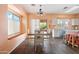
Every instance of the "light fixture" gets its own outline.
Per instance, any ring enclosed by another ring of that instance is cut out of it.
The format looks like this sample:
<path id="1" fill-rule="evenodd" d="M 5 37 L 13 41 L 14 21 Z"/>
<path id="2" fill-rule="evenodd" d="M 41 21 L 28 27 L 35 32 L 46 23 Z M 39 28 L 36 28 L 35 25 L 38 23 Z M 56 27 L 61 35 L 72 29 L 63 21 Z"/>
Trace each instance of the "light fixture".
<path id="1" fill-rule="evenodd" d="M 43 16 L 43 11 L 41 7 L 42 6 L 41 4 L 39 10 L 38 15 Z"/>
<path id="2" fill-rule="evenodd" d="M 79 8 L 79 6 L 75 6 L 66 11 L 66 13 L 68 13 L 74 11 Z"/>
<path id="3" fill-rule="evenodd" d="M 33 6 L 35 6 L 35 4 L 30 4 Z"/>
<path id="4" fill-rule="evenodd" d="M 67 7 L 67 6 L 63 8 L 65 9 L 69 8 Z"/>

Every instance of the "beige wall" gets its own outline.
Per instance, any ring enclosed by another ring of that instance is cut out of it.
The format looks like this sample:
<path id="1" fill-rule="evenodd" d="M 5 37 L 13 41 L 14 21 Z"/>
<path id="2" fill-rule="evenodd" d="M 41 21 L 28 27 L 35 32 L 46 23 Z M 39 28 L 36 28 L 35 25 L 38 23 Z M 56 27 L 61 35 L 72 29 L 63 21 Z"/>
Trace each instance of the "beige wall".
<path id="1" fill-rule="evenodd" d="M 21 28 L 21 33 L 24 33 L 24 25 L 22 21 L 23 21 L 25 17 L 27 21 L 27 14 L 23 11 L 25 10 L 21 9 L 21 7 L 17 5 L 9 5 L 3 4 L 1 5 L 0 3 L 0 53 L 9 53 L 15 48 L 22 42 L 26 39 L 22 37 L 25 36 L 26 38 L 26 32 L 25 34 L 20 36 L 21 37 L 14 38 L 10 40 L 8 40 L 8 21 L 7 14 L 8 8 L 10 8 L 15 11 L 12 12 L 16 11 L 15 12 L 22 16 L 21 21 L 21 26 L 20 30 Z M 26 26 L 26 28 L 27 28 L 27 27 Z"/>
<path id="2" fill-rule="evenodd" d="M 8 35 L 6 34 L 8 34 L 7 30 L 8 32 L 7 25 L 8 24 L 7 17 L 7 13 L 8 5 L 1 5 L 0 3 L 0 52 L 4 51 L 5 50 L 4 47 L 6 41 L 7 43 L 7 39 Z"/>
<path id="3" fill-rule="evenodd" d="M 56 18 L 65 19 L 67 19 L 67 18 L 71 20 L 71 19 L 75 18 L 79 18 L 79 14 L 44 14 L 43 16 L 39 16 L 36 14 L 29 14 L 29 21 L 32 19 L 38 19 L 43 20 L 47 20 L 48 26 L 49 29 L 50 27 L 51 23 L 51 19 L 52 20 Z M 28 27 L 30 32 L 30 22 L 27 22 L 29 23 Z"/>
<path id="4" fill-rule="evenodd" d="M 9 8 L 11 12 L 15 13 L 21 16 L 21 19 L 20 24 L 21 22 L 20 27 L 20 32 L 23 33 L 24 33 L 24 26 L 23 22 L 26 18 L 26 24 L 27 22 L 27 14 L 24 10 L 21 5 L 17 4 L 9 4 L 8 7 Z M 27 30 L 27 25 L 25 26 L 26 28 Z M 26 33 L 27 33 L 27 32 L 26 31 Z"/>
<path id="5" fill-rule="evenodd" d="M 79 14 L 46 14 L 42 16 L 40 16 L 36 14 L 29 14 L 31 20 L 32 19 L 39 19 L 44 20 L 42 19 L 50 20 L 54 18 L 71 18 L 69 19 L 75 18 L 79 18 Z"/>

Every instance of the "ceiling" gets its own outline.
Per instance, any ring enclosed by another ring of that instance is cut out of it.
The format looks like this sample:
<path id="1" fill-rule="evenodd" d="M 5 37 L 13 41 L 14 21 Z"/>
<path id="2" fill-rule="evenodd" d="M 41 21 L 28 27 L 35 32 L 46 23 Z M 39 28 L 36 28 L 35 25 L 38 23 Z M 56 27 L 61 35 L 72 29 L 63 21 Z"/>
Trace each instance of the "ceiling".
<path id="1" fill-rule="evenodd" d="M 42 4 L 41 8 L 39 4 L 23 4 L 21 5 L 25 10 L 26 12 L 31 13 L 35 13 L 39 12 L 40 7 L 44 13 L 46 13 L 53 14 L 51 13 L 58 14 L 79 14 L 79 5 L 78 4 L 74 5 L 76 4 Z"/>

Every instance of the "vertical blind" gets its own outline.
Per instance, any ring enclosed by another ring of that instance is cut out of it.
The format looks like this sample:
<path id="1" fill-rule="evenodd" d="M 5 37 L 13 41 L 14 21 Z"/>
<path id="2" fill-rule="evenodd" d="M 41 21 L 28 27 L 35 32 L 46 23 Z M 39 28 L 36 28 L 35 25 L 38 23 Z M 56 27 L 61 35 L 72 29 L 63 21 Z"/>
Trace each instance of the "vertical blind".
<path id="1" fill-rule="evenodd" d="M 20 20 L 19 16 L 16 15 L 9 11 L 8 10 L 7 16 L 8 14 L 8 35 L 14 34 L 15 33 L 20 32 Z"/>

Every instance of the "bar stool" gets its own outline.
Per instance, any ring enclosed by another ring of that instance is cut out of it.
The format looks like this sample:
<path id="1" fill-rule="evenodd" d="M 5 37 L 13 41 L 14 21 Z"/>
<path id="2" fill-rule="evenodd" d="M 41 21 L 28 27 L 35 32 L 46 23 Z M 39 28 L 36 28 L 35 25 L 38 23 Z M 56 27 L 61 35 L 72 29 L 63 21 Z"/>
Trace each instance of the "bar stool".
<path id="1" fill-rule="evenodd" d="M 75 43 L 78 48 L 79 46 L 79 37 L 77 36 L 76 35 L 76 39 Z"/>

